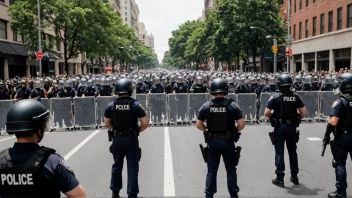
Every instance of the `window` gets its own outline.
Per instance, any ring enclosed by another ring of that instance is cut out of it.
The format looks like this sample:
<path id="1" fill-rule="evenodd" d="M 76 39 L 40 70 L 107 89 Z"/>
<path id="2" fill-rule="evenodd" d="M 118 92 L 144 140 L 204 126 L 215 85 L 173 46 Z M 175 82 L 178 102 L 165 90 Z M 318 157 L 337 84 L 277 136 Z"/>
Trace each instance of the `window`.
<path id="1" fill-rule="evenodd" d="M 15 0 L 10 0 L 9 3 L 9 5 L 13 5 L 15 2 Z"/>
<path id="2" fill-rule="evenodd" d="M 126 16 L 125 21 L 127 21 L 127 17 Z"/>
<path id="3" fill-rule="evenodd" d="M 306 0 L 306 7 L 310 6 L 309 5 L 309 0 Z"/>
<path id="4" fill-rule="evenodd" d="M 299 0 L 299 10 L 302 10 L 302 0 Z"/>
<path id="5" fill-rule="evenodd" d="M 332 11 L 328 13 L 328 19 L 329 17 L 328 21 L 329 19 L 328 28 L 328 32 L 332 32 L 333 30 L 333 11 Z"/>
<path id="6" fill-rule="evenodd" d="M 13 41 L 23 42 L 21 41 L 23 41 L 22 36 L 18 34 L 14 29 L 13 31 Z"/>
<path id="7" fill-rule="evenodd" d="M 309 31 L 308 20 L 306 20 L 305 25 L 305 38 L 308 38 L 309 36 Z"/>
<path id="8" fill-rule="evenodd" d="M 300 22 L 299 25 L 299 39 L 302 39 L 302 22 Z"/>
<path id="9" fill-rule="evenodd" d="M 57 51 L 61 51 L 61 38 L 60 37 L 56 37 L 56 47 Z"/>
<path id="10" fill-rule="evenodd" d="M 352 4 L 349 4 L 347 7 L 347 12 L 348 10 L 347 17 L 347 28 L 348 28 L 352 27 Z"/>
<path id="11" fill-rule="evenodd" d="M 0 38 L 5 39 L 7 39 L 7 22 L 2 20 L 0 20 Z"/>
<path id="12" fill-rule="evenodd" d="M 338 8 L 337 11 L 337 30 L 341 30 L 342 28 L 342 8 Z"/>
<path id="13" fill-rule="evenodd" d="M 296 1 L 298 0 L 294 0 L 294 13 L 296 13 Z"/>
<path id="14" fill-rule="evenodd" d="M 314 17 L 313 20 L 313 35 L 311 36 L 316 36 L 316 21 L 317 17 Z"/>
<path id="15" fill-rule="evenodd" d="M 320 19 L 320 34 L 324 34 L 325 24 L 325 14 L 321 14 Z"/>
<path id="16" fill-rule="evenodd" d="M 316 0 L 313 0 L 313 4 L 317 3 L 316 2 Z"/>
<path id="17" fill-rule="evenodd" d="M 291 27 L 289 27 L 289 34 L 292 35 L 291 31 Z"/>
<path id="18" fill-rule="evenodd" d="M 296 34 L 296 25 L 294 25 L 293 28 L 293 39 L 296 40 L 296 36 L 295 38 Z"/>

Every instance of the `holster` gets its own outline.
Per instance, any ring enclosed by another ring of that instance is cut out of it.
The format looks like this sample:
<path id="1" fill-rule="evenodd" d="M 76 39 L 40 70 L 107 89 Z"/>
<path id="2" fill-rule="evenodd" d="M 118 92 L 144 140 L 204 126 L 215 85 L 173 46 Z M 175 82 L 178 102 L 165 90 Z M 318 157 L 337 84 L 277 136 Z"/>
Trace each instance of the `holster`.
<path id="1" fill-rule="evenodd" d="M 205 141 L 205 143 L 209 143 L 207 142 L 212 139 L 212 133 L 207 130 L 203 132 L 204 137 Z"/>
<path id="2" fill-rule="evenodd" d="M 240 158 L 241 154 L 240 156 L 242 148 L 243 147 L 237 146 L 235 149 L 235 163 L 234 163 L 236 167 L 239 163 Z"/>
<path id="3" fill-rule="evenodd" d="M 234 130 L 232 135 L 233 139 L 234 142 L 237 143 L 239 141 L 241 134 L 237 129 L 236 127 L 235 130 Z"/>
<path id="4" fill-rule="evenodd" d="M 108 130 L 108 138 L 109 142 L 111 142 L 113 137 L 112 136 L 112 130 Z"/>
<path id="5" fill-rule="evenodd" d="M 199 144 L 200 149 L 203 157 L 203 159 L 205 162 L 206 164 L 207 162 L 207 156 L 208 148 L 206 147 L 205 149 L 202 144 Z"/>
<path id="6" fill-rule="evenodd" d="M 275 128 L 275 127 L 279 126 L 278 121 L 276 118 L 269 118 L 271 125 L 271 126 Z"/>
<path id="7" fill-rule="evenodd" d="M 137 154 L 137 161 L 140 162 L 142 154 L 142 151 L 140 147 L 138 147 Z"/>
<path id="8" fill-rule="evenodd" d="M 331 152 L 333 156 L 332 163 L 333 168 L 336 168 L 336 162 L 334 158 L 336 150 L 335 141 L 333 140 L 331 140 L 330 143 Z"/>
<path id="9" fill-rule="evenodd" d="M 276 138 L 274 132 L 269 132 L 269 136 L 271 141 L 274 146 L 275 144 Z"/>
<path id="10" fill-rule="evenodd" d="M 297 130 L 296 135 L 296 143 L 298 143 L 299 142 L 300 132 L 301 131 Z"/>

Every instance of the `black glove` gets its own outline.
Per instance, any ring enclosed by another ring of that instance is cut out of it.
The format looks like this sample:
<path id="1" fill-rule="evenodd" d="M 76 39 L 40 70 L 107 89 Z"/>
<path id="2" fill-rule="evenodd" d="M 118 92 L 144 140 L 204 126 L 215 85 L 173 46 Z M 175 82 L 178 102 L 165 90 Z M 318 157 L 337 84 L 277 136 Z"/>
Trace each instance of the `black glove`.
<path id="1" fill-rule="evenodd" d="M 331 139 L 330 136 L 324 136 L 323 143 L 324 146 L 325 144 L 328 145 L 329 144 Z"/>

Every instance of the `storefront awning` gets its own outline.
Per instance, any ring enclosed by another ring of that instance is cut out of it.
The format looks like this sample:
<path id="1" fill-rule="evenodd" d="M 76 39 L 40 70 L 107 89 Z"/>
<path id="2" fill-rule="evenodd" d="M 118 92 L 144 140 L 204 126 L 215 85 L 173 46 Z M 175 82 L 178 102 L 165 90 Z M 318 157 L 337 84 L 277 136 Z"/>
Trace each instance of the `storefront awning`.
<path id="1" fill-rule="evenodd" d="M 6 42 L 4 42 L 0 41 L 0 52 L 1 54 L 14 55 L 18 55 L 16 51 L 12 48 L 14 47 L 11 47 L 10 43 Z M 27 55 L 28 57 L 28 52 Z"/>
<path id="2" fill-rule="evenodd" d="M 59 60 L 61 56 L 60 55 L 60 54 L 52 52 L 48 51 L 50 52 L 44 52 L 44 56 L 43 56 L 42 60 L 51 60 L 56 61 L 54 60 Z M 34 54 L 32 54 L 32 59 L 36 59 L 36 55 Z"/>
<path id="3" fill-rule="evenodd" d="M 22 56 L 26 56 L 27 58 L 29 49 L 27 46 L 19 44 L 11 43 L 10 42 L 10 46 L 17 52 L 17 55 Z"/>

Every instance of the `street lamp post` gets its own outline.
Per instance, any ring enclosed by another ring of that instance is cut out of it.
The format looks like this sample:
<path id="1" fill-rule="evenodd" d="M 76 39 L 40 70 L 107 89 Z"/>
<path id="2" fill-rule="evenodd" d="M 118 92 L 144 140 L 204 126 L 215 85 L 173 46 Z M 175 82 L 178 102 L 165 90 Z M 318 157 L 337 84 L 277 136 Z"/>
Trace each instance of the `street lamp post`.
<path id="1" fill-rule="evenodd" d="M 41 19 L 40 14 L 40 0 L 37 0 L 38 16 L 38 45 L 40 53 L 42 51 L 41 38 L 41 21 L 40 17 Z M 41 59 L 37 60 L 39 61 L 39 76 L 42 76 L 42 63 Z"/>
<path id="2" fill-rule="evenodd" d="M 287 46 L 287 47 L 290 51 L 290 18 L 291 12 L 290 14 L 291 8 L 291 0 L 288 0 L 288 9 L 287 14 L 288 12 L 287 24 L 288 28 L 287 33 L 288 31 Z M 287 72 L 290 72 L 290 53 L 287 57 Z"/>

